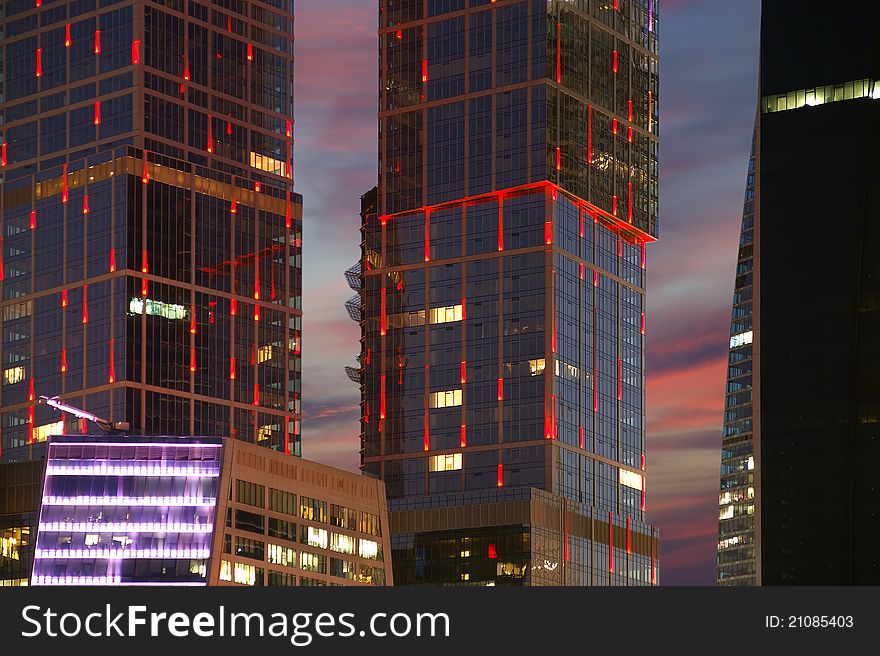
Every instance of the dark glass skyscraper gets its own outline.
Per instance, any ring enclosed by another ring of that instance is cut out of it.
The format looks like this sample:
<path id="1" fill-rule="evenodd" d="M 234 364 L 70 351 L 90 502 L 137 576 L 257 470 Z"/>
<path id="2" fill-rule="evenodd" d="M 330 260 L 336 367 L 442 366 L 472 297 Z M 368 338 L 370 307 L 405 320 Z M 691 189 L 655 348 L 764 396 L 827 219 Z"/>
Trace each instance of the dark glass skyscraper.
<path id="1" fill-rule="evenodd" d="M 748 306 L 735 301 L 752 323 L 735 328 L 731 337 L 732 357 L 750 341 L 752 389 L 728 387 L 722 477 L 719 581 L 771 585 L 828 585 L 880 583 L 880 555 L 875 547 L 880 534 L 880 375 L 880 225 L 877 221 L 880 174 L 876 153 L 880 147 L 880 58 L 877 49 L 880 6 L 868 0 L 849 3 L 846 12 L 812 12 L 792 0 L 769 0 L 763 3 L 761 34 L 760 98 L 756 144 L 754 226 L 743 228 L 753 234 L 752 299 Z M 724 521 L 754 504 L 753 535 L 742 547 L 754 550 L 754 565 L 749 565 L 749 554 L 731 558 Z M 728 469 L 739 449 L 753 450 L 754 499 L 736 485 L 726 488 Z M 811 33 L 821 38 L 800 38 Z"/>
<path id="2" fill-rule="evenodd" d="M 657 213 L 657 2 L 644 0 L 609 2 L 526 0 L 385 0 L 380 3 L 380 99 L 379 182 L 374 209 L 364 202 L 359 298 L 351 312 L 362 323 L 362 468 L 387 482 L 396 584 L 645 585 L 657 582 L 658 535 L 645 521 L 644 347 L 645 244 L 655 240 Z"/>
<path id="3" fill-rule="evenodd" d="M 133 433 L 230 436 L 299 454 L 301 289 L 301 198 L 293 192 L 293 0 L 174 0 L 158 3 L 141 0 L 8 0 L 0 17 L 2 184 L 0 199 L 0 275 L 2 384 L 0 388 L 0 447 L 3 459 L 26 459 L 28 447 L 52 434 L 81 431 L 80 422 L 34 402 L 39 395 L 58 396 L 103 417 L 131 422 Z"/>

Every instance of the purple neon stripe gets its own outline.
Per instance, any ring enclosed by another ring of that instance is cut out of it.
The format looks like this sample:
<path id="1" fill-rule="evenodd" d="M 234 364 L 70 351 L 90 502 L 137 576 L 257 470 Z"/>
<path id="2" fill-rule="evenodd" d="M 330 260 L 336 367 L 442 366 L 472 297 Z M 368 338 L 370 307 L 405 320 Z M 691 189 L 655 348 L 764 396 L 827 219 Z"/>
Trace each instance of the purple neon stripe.
<path id="1" fill-rule="evenodd" d="M 120 442 L 116 443 L 106 442 L 84 442 L 80 443 L 72 442 L 55 442 L 52 446 L 87 446 L 91 447 L 100 446 L 129 447 L 133 446 L 138 447 L 158 447 L 163 448 L 167 447 L 180 448 L 221 448 L 223 444 L 210 444 L 186 442 L 182 443 L 143 443 L 132 441 L 130 442 Z"/>
<path id="2" fill-rule="evenodd" d="M 197 549 L 121 549 L 35 549 L 35 559 L 121 559 L 207 559 L 210 555 L 210 549 L 201 548 Z"/>
<path id="3" fill-rule="evenodd" d="M 82 475 L 133 476 L 145 476 L 149 477 L 166 476 L 208 477 L 215 478 L 220 475 L 219 466 L 206 468 L 187 466 L 160 466 L 156 467 L 108 465 L 59 466 L 49 464 L 46 469 L 47 475 L 62 476 Z"/>
<path id="4" fill-rule="evenodd" d="M 212 533 L 214 527 L 210 524 L 186 524 L 164 523 L 101 523 L 87 522 L 89 523 L 53 522 L 39 525 L 39 532 L 103 533 L 112 532 L 141 533 L 146 532 L 158 532 L 188 534 Z"/>
<path id="5" fill-rule="evenodd" d="M 649 0 L 649 6 L 648 27 L 648 31 L 653 33 L 653 22 L 654 4 L 653 0 Z"/>
<path id="6" fill-rule="evenodd" d="M 99 505 L 116 506 L 215 506 L 217 498 L 189 497 L 154 497 L 80 496 L 74 497 L 46 496 L 41 503 L 45 506 L 70 505 L 76 505 L 95 506 Z"/>
<path id="7" fill-rule="evenodd" d="M 206 586 L 206 582 L 125 582 L 121 581 L 120 577 L 79 577 L 47 576 L 35 576 L 30 584 L 34 586 L 53 585 L 92 586 L 127 586 L 150 587 L 160 586 L 163 587 L 187 587 Z"/>

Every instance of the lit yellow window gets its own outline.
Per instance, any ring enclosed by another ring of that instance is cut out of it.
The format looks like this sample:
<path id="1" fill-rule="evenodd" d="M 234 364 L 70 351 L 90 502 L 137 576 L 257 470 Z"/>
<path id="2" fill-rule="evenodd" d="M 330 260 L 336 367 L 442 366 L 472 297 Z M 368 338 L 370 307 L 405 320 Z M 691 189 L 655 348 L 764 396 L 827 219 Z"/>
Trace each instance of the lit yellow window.
<path id="1" fill-rule="evenodd" d="M 26 371 L 24 366 L 18 366 L 10 368 L 4 370 L 4 384 L 15 384 L 23 381 L 26 377 Z"/>
<path id="2" fill-rule="evenodd" d="M 429 399 L 429 408 L 441 408 L 461 406 L 462 404 L 462 390 L 450 390 L 431 393 Z"/>
<path id="3" fill-rule="evenodd" d="M 462 466 L 462 453 L 453 453 L 434 456 L 429 457 L 429 471 L 434 472 L 443 472 L 448 471 L 461 470 Z"/>
<path id="4" fill-rule="evenodd" d="M 545 358 L 540 358 L 542 359 L 529 360 L 530 372 L 532 376 L 538 376 L 543 374 L 545 369 Z"/>
<path id="5" fill-rule="evenodd" d="M 430 323 L 435 324 L 439 324 L 451 322 L 462 321 L 463 309 L 461 304 L 456 305 L 433 308 L 430 311 Z"/>

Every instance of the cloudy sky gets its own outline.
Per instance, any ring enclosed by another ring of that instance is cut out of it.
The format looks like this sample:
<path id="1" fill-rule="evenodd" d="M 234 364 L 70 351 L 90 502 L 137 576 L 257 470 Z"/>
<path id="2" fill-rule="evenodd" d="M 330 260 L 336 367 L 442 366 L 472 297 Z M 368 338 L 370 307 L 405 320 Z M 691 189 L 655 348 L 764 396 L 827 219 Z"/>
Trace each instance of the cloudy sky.
<path id="1" fill-rule="evenodd" d="M 757 92 L 759 0 L 663 0 L 660 25 L 661 47 L 661 241 L 648 248 L 648 518 L 662 530 L 661 583 L 676 585 L 713 585 L 720 435 L 730 306 L 743 193 Z M 351 294 L 341 273 L 358 259 L 359 196 L 376 182 L 377 46 L 377 6 L 374 0 L 298 0 L 296 8 L 296 184 L 305 199 L 304 274 L 303 455 L 353 471 L 358 467 L 358 389 L 342 373 L 358 351 L 358 327 L 348 319 L 342 304 Z"/>

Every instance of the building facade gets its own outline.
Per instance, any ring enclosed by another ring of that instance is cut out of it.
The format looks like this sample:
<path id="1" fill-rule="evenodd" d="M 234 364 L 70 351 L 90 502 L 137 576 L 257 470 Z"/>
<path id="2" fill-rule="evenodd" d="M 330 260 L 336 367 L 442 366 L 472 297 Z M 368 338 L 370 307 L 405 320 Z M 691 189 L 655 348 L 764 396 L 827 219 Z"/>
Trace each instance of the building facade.
<path id="1" fill-rule="evenodd" d="M 231 585 L 267 586 L 390 585 L 392 580 L 384 487 L 380 481 L 304 460 L 238 440 L 215 438 L 80 436 L 54 436 L 49 440 L 37 529 L 27 543 L 33 560 L 32 585 L 151 585 L 176 586 Z"/>
<path id="2" fill-rule="evenodd" d="M 880 462 L 880 342 L 877 338 L 880 321 L 880 232 L 875 221 L 880 170 L 875 157 L 880 140 L 880 57 L 877 50 L 880 7 L 866 0 L 849 5 L 848 14 L 803 12 L 793 0 L 763 2 L 761 25 L 760 88 L 756 149 L 751 306 L 751 329 L 732 335 L 744 342 L 751 338 L 751 403 L 743 405 L 728 397 L 723 458 L 736 455 L 731 445 L 736 434 L 753 450 L 754 500 L 743 499 L 741 486 L 721 508 L 721 516 L 739 513 L 738 505 L 754 504 L 753 541 L 741 549 L 745 569 L 725 569 L 739 560 L 720 536 L 719 581 L 777 585 L 871 585 L 880 582 L 880 558 L 874 545 L 880 534 L 880 504 L 876 492 Z M 795 35 L 822 33 L 819 41 L 799 42 Z M 754 564 L 750 566 L 747 548 L 754 550 Z"/>
<path id="3" fill-rule="evenodd" d="M 645 519 L 644 365 L 646 245 L 657 237 L 658 2 L 643 0 L 608 3 L 531 0 L 387 0 L 380 3 L 380 97 L 379 182 L 374 210 L 364 207 L 357 317 L 363 328 L 358 380 L 362 387 L 362 470 L 386 481 L 397 584 L 649 585 L 657 581 L 659 538 Z"/>
<path id="4" fill-rule="evenodd" d="M 54 396 L 112 420 L 130 422 L 134 434 L 229 435 L 293 454 L 300 452 L 301 198 L 293 192 L 293 1 L 232 0 L 151 2 L 144 0 L 9 0 L 0 19 L 2 190 L 0 194 L 0 358 L 4 374 L 0 388 L 0 446 L 3 460 L 32 458 L 31 448 L 49 435 L 85 431 L 78 420 L 56 417 L 50 408 L 34 404 L 39 395 Z"/>
<path id="5" fill-rule="evenodd" d="M 22 586 L 28 583 L 32 567 L 43 477 L 44 465 L 41 454 L 38 459 L 26 461 L 6 462 L 0 463 L 0 586 Z M 34 451 L 45 453 L 45 443 L 35 445 Z"/>
<path id="6" fill-rule="evenodd" d="M 756 585 L 755 552 L 756 536 L 756 494 L 754 437 L 753 368 L 754 325 L 753 319 L 755 282 L 754 276 L 756 193 L 756 154 L 757 132 L 756 128 L 749 161 L 736 272 L 730 336 L 721 461 L 721 481 L 719 499 L 719 524 L 717 566 L 717 580 L 720 585 Z"/>

